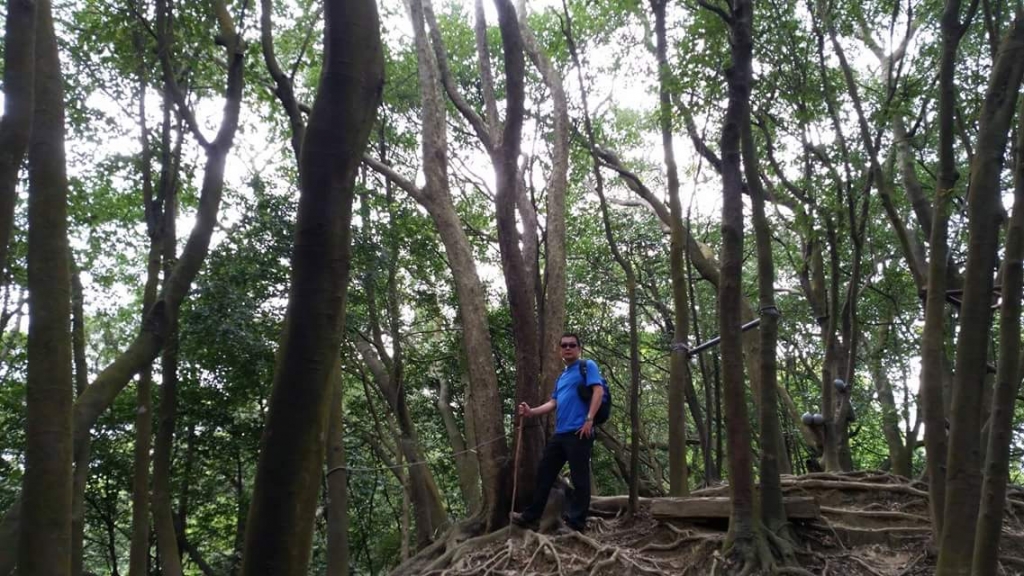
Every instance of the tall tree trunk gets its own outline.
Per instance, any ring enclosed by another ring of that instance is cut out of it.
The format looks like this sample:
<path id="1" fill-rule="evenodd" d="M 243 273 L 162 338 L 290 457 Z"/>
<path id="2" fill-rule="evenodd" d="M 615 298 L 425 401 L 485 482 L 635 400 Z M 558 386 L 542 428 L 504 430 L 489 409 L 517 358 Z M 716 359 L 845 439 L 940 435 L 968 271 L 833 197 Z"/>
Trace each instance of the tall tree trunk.
<path id="1" fill-rule="evenodd" d="M 332 371 L 333 396 L 328 431 L 327 464 L 328 473 L 327 480 L 327 549 L 326 572 L 327 576 L 348 576 L 349 570 L 348 529 L 349 525 L 346 459 L 344 440 L 344 410 L 343 405 L 344 389 L 339 359 Z"/>
<path id="2" fill-rule="evenodd" d="M 972 575 L 977 576 L 993 576 L 998 573 L 999 545 L 1002 532 L 1007 483 L 1009 479 L 1010 447 L 1013 430 L 1014 408 L 1020 381 L 1021 319 L 1022 284 L 1024 284 L 1024 140 L 1024 114 L 1018 113 L 1017 140 L 1017 155 L 1014 168 L 1015 186 L 1015 200 L 1007 237 L 1002 282 L 999 341 L 999 360 L 992 402 L 992 413 L 989 430 L 981 502 L 975 538 Z"/>
<path id="3" fill-rule="evenodd" d="M 182 570 L 177 534 L 174 523 L 171 499 L 171 488 L 173 445 L 177 414 L 178 356 L 178 333 L 177 320 L 173 319 L 162 354 L 161 363 L 162 384 L 160 390 L 158 425 L 154 446 L 152 490 L 152 513 L 161 567 L 161 576 L 181 576 Z M 165 165 L 161 180 L 161 195 L 164 200 L 163 221 L 160 234 L 165 280 L 170 277 L 176 257 L 176 239 L 177 193 L 176 178 L 171 167 L 166 165 L 171 156 L 165 153 Z M 185 526 L 181 525 L 180 530 L 184 531 Z"/>
<path id="4" fill-rule="evenodd" d="M 424 23 L 424 7 L 421 0 L 411 0 L 410 10 L 417 50 L 423 117 L 423 148 L 425 185 L 422 190 L 392 174 L 388 176 L 427 209 L 435 223 L 444 246 L 455 287 L 463 331 L 462 345 L 465 356 L 471 397 L 472 429 L 481 445 L 477 453 L 482 485 L 482 519 L 485 531 L 506 525 L 510 501 L 506 494 L 507 480 L 508 445 L 502 440 L 505 434 L 488 324 L 484 291 L 472 255 L 472 250 L 454 206 L 449 189 L 448 179 L 445 107 L 440 95 L 438 69 L 428 45 Z M 382 166 L 374 166 L 380 173 Z"/>
<path id="5" fill-rule="evenodd" d="M 679 176 L 674 155 L 670 90 L 671 74 L 667 55 L 666 10 L 667 0 L 652 0 L 651 4 L 655 17 L 656 50 L 659 69 L 659 118 L 671 216 L 670 262 L 675 332 L 673 336 L 668 393 L 669 443 L 668 451 L 670 496 L 684 496 L 689 494 L 686 448 L 686 431 L 685 402 L 690 376 L 685 347 L 687 343 L 689 324 L 686 280 L 684 265 L 686 239 L 679 193 Z"/>
<path id="6" fill-rule="evenodd" d="M 551 94 L 553 125 L 551 160 L 551 169 L 546 186 L 547 193 L 544 244 L 544 278 L 538 298 L 541 336 L 540 343 L 541 366 L 540 381 L 540 400 L 549 398 L 555 383 L 563 368 L 558 347 L 561 335 L 564 331 L 566 290 L 566 263 L 565 196 L 568 185 L 569 127 L 568 106 L 561 76 L 548 57 L 538 48 L 536 39 L 528 24 L 525 0 L 519 0 L 518 9 L 521 33 L 525 50 L 542 77 Z"/>
<path id="7" fill-rule="evenodd" d="M 152 367 L 147 365 L 140 373 L 136 387 L 135 430 L 135 440 L 133 457 L 132 518 L 129 558 L 129 576 L 145 576 L 149 570 L 150 544 L 150 467 L 153 432 Z M 141 315 L 142 321 L 156 301 L 161 269 L 161 241 L 159 220 L 162 208 L 155 207 L 152 177 L 152 153 L 147 118 L 146 95 L 148 87 L 146 63 L 141 55 L 146 51 L 141 30 L 137 26 L 132 35 L 133 45 L 139 55 L 136 68 L 138 79 L 138 117 L 140 125 L 142 200 L 148 235 L 150 241 Z M 141 1 L 134 6 L 139 13 L 143 13 Z M 168 126 L 165 120 L 164 144 L 169 146 L 166 140 Z"/>
<path id="8" fill-rule="evenodd" d="M 715 414 L 721 410 L 716 397 L 716 388 L 717 382 L 708 368 L 706 356 L 701 355 L 698 360 L 700 368 L 704 400 L 704 411 L 706 416 L 704 424 L 705 429 L 702 435 L 702 442 L 707 442 L 703 448 L 704 464 L 704 485 L 706 486 L 721 479 L 719 462 L 721 447 L 721 437 L 715 433 L 714 425 L 716 420 Z M 695 341 L 702 341 L 697 311 L 695 289 L 695 281 L 691 260 L 687 257 L 684 261 L 686 265 L 688 298 L 691 316 L 694 320 L 693 324 Z M 687 228 L 689 228 L 689 213 L 687 219 Z"/>
<path id="9" fill-rule="evenodd" d="M 531 288 L 532 280 L 524 260 L 516 218 L 517 199 L 520 186 L 518 165 L 525 100 L 525 60 L 517 15 L 510 0 L 495 0 L 503 46 L 506 96 L 506 112 L 499 145 L 491 155 L 496 177 L 495 206 L 498 242 L 511 313 L 512 332 L 515 346 L 516 385 L 515 404 L 526 403 L 532 406 L 541 405 L 539 381 L 541 353 L 539 343 L 539 329 L 535 293 Z M 515 471 L 524 489 L 519 492 L 519 503 L 512 504 L 522 508 L 532 500 L 537 467 L 544 444 L 544 432 L 542 427 L 532 426 L 523 430 L 521 447 L 516 448 L 520 456 L 521 469 Z"/>
<path id="10" fill-rule="evenodd" d="M 309 560 L 314 517 L 325 446 L 324 430 L 332 393 L 330 376 L 341 343 L 349 269 L 350 220 L 356 173 L 372 127 L 383 88 L 383 58 L 376 4 L 367 0 L 348 2 L 325 0 L 324 66 L 302 148 L 299 166 L 300 196 L 293 255 L 290 297 L 263 439 L 247 526 L 242 571 L 244 575 L 275 574 L 283 576 L 305 574 Z"/>
<path id="11" fill-rule="evenodd" d="M 22 164 L 29 142 L 33 116 L 33 103 L 36 48 L 35 35 L 37 2 L 33 0 L 8 0 L 4 38 L 4 66 L 3 79 L 4 113 L 0 123 L 0 278 L 6 269 L 17 196 L 16 189 Z"/>
<path id="12" fill-rule="evenodd" d="M 606 232 L 611 247 L 626 275 L 628 310 L 630 356 L 630 418 L 631 428 L 629 500 L 627 509 L 629 517 L 635 516 L 639 510 L 640 446 L 641 427 L 639 402 L 641 370 L 639 352 L 636 279 L 631 263 L 620 255 L 612 237 L 611 227 L 606 203 L 602 193 L 601 200 Z M 660 470 L 657 478 L 661 478 Z"/>
<path id="13" fill-rule="evenodd" d="M 981 470 L 982 459 L 980 441 L 982 388 L 984 384 L 991 317 L 991 302 L 994 268 L 1002 209 L 999 198 L 1001 173 L 1007 136 L 1014 113 L 1024 68 L 1024 14 L 1019 11 L 1001 46 L 999 56 L 993 68 L 981 115 L 977 149 L 968 194 L 968 254 L 956 360 L 947 461 L 945 519 L 956 519 L 955 525 L 948 521 L 943 527 L 937 572 L 941 576 L 970 574 L 982 477 Z"/>
<path id="14" fill-rule="evenodd" d="M 67 235 L 67 204 L 68 184 L 66 175 L 63 84 L 50 0 L 38 0 L 35 42 L 35 97 L 29 153 L 28 256 L 29 321 L 27 351 L 26 445 L 18 571 L 21 576 L 68 576 L 71 570 L 72 466 L 72 409 L 74 397 L 70 324 L 71 314 L 69 249 Z"/>
<path id="15" fill-rule="evenodd" d="M 739 572 L 760 568 L 763 542 L 755 512 L 751 458 L 751 432 L 744 390 L 742 335 L 740 329 L 742 248 L 743 244 L 743 213 L 741 163 L 741 139 L 744 119 L 748 117 L 752 72 L 751 4 L 749 0 L 733 0 L 730 25 L 732 53 L 732 63 L 725 71 L 728 88 L 728 101 L 721 136 L 723 194 L 721 268 L 719 287 L 719 326 L 725 407 L 729 479 L 732 508 L 728 532 L 724 545 L 727 557 Z"/>
<path id="16" fill-rule="evenodd" d="M 85 493 L 89 472 L 89 457 L 92 445 L 88 442 L 83 452 L 75 457 L 73 479 L 71 576 L 79 576 L 83 575 L 84 559 L 85 507 Z M 86 339 L 84 321 L 84 293 L 78 268 L 72 256 L 71 260 L 72 272 L 71 277 L 72 327 L 72 346 L 76 394 L 80 395 L 88 385 L 88 368 L 86 356 Z"/>
<path id="17" fill-rule="evenodd" d="M 781 485 L 779 460 L 786 457 L 785 445 L 779 445 L 781 430 L 777 406 L 778 386 L 776 353 L 778 334 L 778 319 L 780 315 L 775 303 L 774 290 L 775 271 L 773 258 L 771 232 L 765 212 L 766 194 L 761 183 L 761 173 L 751 127 L 749 106 L 745 106 L 741 128 L 741 153 L 744 171 L 751 198 L 753 227 L 755 231 L 758 269 L 758 290 L 761 322 L 759 328 L 761 343 L 760 371 L 761 401 L 759 408 L 761 447 L 759 470 L 761 505 L 761 518 L 766 528 L 777 534 L 786 534 L 795 538 L 795 533 L 788 526 Z"/>
<path id="18" fill-rule="evenodd" d="M 948 448 L 945 391 L 945 295 L 947 288 L 947 274 L 949 205 L 958 177 L 953 147 L 956 98 L 954 79 L 956 56 L 961 35 L 960 22 L 960 0 L 946 0 L 941 22 L 942 32 L 942 49 L 939 74 L 939 166 L 933 213 L 933 223 L 929 241 L 929 263 L 925 309 L 925 321 L 922 339 L 922 368 L 920 390 L 925 423 L 926 471 L 928 477 L 933 534 L 936 545 L 940 542 L 944 524 L 944 512 L 946 489 L 946 460 Z"/>

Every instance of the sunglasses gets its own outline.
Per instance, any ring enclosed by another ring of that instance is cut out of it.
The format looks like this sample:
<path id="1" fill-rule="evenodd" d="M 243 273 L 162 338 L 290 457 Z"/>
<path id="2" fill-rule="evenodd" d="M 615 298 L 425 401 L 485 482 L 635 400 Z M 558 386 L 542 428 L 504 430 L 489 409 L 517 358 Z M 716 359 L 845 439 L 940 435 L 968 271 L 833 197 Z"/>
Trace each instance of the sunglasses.
<path id="1" fill-rule="evenodd" d="M 562 342 L 564 343 L 560 343 L 560 347 L 564 349 L 569 348 L 577 348 L 577 343 L 571 342 L 565 343 L 567 342 Z"/>

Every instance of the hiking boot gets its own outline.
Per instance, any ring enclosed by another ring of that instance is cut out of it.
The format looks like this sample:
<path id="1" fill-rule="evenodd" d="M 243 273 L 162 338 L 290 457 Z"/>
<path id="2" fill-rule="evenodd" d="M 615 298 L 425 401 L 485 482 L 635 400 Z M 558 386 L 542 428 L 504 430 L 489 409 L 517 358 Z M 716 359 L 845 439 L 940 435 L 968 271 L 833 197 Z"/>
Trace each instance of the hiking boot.
<path id="1" fill-rule="evenodd" d="M 511 523 L 521 528 L 536 531 L 538 528 L 538 522 L 535 520 L 530 520 L 524 517 L 522 513 L 513 512 L 511 515 Z"/>

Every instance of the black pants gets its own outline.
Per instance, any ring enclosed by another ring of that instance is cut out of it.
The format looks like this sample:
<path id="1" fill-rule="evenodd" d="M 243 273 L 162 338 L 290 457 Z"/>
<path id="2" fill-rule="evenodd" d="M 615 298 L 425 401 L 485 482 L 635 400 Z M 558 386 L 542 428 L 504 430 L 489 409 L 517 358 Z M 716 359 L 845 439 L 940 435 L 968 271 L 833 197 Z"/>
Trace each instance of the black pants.
<path id="1" fill-rule="evenodd" d="M 579 438 L 575 432 L 555 434 L 548 442 L 538 467 L 536 490 L 533 501 L 522 513 L 524 520 L 531 522 L 537 521 L 542 515 L 551 489 L 564 464 L 568 461 L 573 489 L 570 495 L 568 509 L 565 514 L 570 527 L 579 530 L 584 529 L 589 509 L 591 491 L 590 480 L 590 463 L 594 438 Z"/>

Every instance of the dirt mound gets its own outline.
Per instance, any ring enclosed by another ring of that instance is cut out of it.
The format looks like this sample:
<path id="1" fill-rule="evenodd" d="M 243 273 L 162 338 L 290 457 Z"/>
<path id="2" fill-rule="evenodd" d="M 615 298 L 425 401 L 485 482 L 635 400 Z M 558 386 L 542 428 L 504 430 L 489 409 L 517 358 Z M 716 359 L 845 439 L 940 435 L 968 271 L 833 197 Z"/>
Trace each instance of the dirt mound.
<path id="1" fill-rule="evenodd" d="M 434 549 L 430 555 L 395 571 L 399 574 L 426 574 L 452 576 L 485 575 L 615 576 L 625 574 L 705 575 L 724 572 L 720 550 L 727 526 L 727 514 L 722 518 L 713 506 L 700 506 L 700 517 L 673 517 L 672 506 L 666 506 L 663 499 L 642 499 L 640 512 L 631 519 L 624 516 L 624 498 L 597 499 L 585 535 L 564 528 L 554 534 L 543 534 L 512 528 Z M 798 477 L 782 477 L 786 498 L 803 501 L 813 497 L 821 514 L 805 514 L 791 522 L 802 542 L 795 553 L 804 570 L 823 575 L 878 576 L 921 576 L 934 574 L 935 557 L 930 548 L 927 486 L 885 473 L 860 472 L 849 474 L 814 474 Z M 1002 574 L 1024 574 L 1024 492 L 1012 491 L 1005 518 L 1000 560 Z M 694 497 L 715 500 L 728 493 L 727 485 L 696 491 Z"/>

